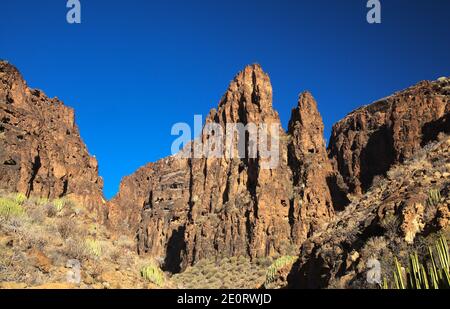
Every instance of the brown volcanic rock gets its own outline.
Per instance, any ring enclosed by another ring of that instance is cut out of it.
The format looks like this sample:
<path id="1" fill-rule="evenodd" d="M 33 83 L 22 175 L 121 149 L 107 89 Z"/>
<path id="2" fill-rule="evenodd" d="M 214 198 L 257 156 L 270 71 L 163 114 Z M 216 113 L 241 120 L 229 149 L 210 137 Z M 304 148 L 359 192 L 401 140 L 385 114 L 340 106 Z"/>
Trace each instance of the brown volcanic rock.
<path id="1" fill-rule="evenodd" d="M 139 251 L 162 259 L 167 270 L 178 271 L 204 258 L 223 256 L 247 256 L 252 258 L 284 254 L 297 248 L 307 235 L 330 220 L 333 213 L 330 196 L 325 179 L 332 170 L 327 158 L 322 134 L 324 126 L 314 104 L 301 104 L 294 114 L 290 125 L 296 140 L 292 144 L 288 135 L 282 130 L 278 115 L 272 108 L 272 89 L 269 78 L 257 64 L 247 67 L 234 78 L 216 110 L 212 110 L 206 120 L 207 124 L 219 124 L 225 136 L 233 131 L 226 124 L 237 123 L 258 125 L 263 123 L 269 126 L 268 139 L 276 138 L 275 132 L 270 131 L 270 126 L 275 123 L 279 141 L 278 164 L 270 169 L 261 168 L 269 161 L 259 154 L 255 159 L 234 157 L 198 158 L 192 154 L 201 142 L 206 143 L 211 140 L 213 133 L 204 128 L 202 135 L 181 153 L 145 167 L 123 180 L 120 193 L 110 204 L 110 216 L 115 226 L 122 221 L 127 221 L 133 233 L 140 215 L 141 219 L 138 230 L 138 243 Z M 296 171 L 295 195 L 291 168 L 301 167 L 306 157 L 311 160 L 306 170 Z M 290 149 L 303 146 L 294 156 L 296 166 L 288 163 L 288 144 Z M 319 164 L 317 176 L 310 172 L 314 164 Z M 298 145 L 304 140 L 311 141 L 307 146 Z M 237 148 L 239 137 L 232 143 Z M 296 200 L 301 198 L 306 205 L 302 205 Z M 304 180 L 309 188 L 301 187 Z M 315 150 L 309 154 L 310 146 Z M 186 159 L 180 156 L 187 153 Z M 314 119 L 306 119 L 313 115 Z M 309 189 L 310 185 L 317 188 Z"/>
<path id="2" fill-rule="evenodd" d="M 228 123 L 257 124 L 278 125 L 279 145 L 278 165 L 272 169 L 263 169 L 261 165 L 263 160 L 260 155 L 255 159 L 224 158 L 192 159 L 191 201 L 190 220 L 186 227 L 186 261 L 190 264 L 207 257 L 215 256 L 219 253 L 228 256 L 236 256 L 240 255 L 254 257 L 270 256 L 287 251 L 290 242 L 289 205 L 292 194 L 291 175 L 287 162 L 286 136 L 281 127 L 278 115 L 272 108 L 272 89 L 269 78 L 258 64 L 247 67 L 235 77 L 219 104 L 218 109 L 212 111 L 205 122 L 218 124 L 224 129 Z M 204 143 L 211 137 L 205 134 L 202 137 Z M 274 135 L 270 131 L 268 140 Z"/>
<path id="3" fill-rule="evenodd" d="M 349 192 L 360 193 L 368 189 L 375 175 L 383 175 L 393 164 L 402 162 L 413 154 L 418 149 L 437 137 L 438 132 L 450 132 L 450 79 L 442 78 L 435 82 L 424 81 L 410 88 L 355 111 L 334 125 L 329 147 L 329 154 L 349 188 Z"/>
<path id="4" fill-rule="evenodd" d="M 430 242 L 424 243 L 426 237 L 432 237 L 433 233 L 442 232 L 448 235 L 450 224 L 448 217 L 450 206 L 450 136 L 444 136 L 441 140 L 419 151 L 403 164 L 395 166 L 389 170 L 387 178 L 378 180 L 376 185 L 359 198 L 357 198 L 324 229 L 305 241 L 301 248 L 299 260 L 291 270 L 287 285 L 294 288 L 378 288 L 366 282 L 366 273 L 372 269 L 367 265 L 370 259 L 377 259 L 381 265 L 381 275 L 390 281 L 394 270 L 393 263 L 395 255 L 403 265 L 407 265 L 407 257 L 414 251 L 421 255 L 427 255 Z M 441 199 L 432 204 L 427 201 L 430 190 L 440 191 Z"/>
<path id="5" fill-rule="evenodd" d="M 151 189 L 150 185 L 154 180 L 152 176 L 154 175 L 152 167 L 154 167 L 152 163 L 140 168 L 131 175 L 124 177 L 121 182 L 118 194 L 113 199 L 108 202 L 108 222 L 110 226 L 122 233 L 135 234 L 141 219 L 140 214 L 144 204 L 148 201 L 149 193 Z"/>
<path id="6" fill-rule="evenodd" d="M 102 180 L 98 175 L 98 167 L 96 159 L 90 156 L 79 135 L 78 129 L 74 120 L 74 111 L 56 98 L 50 99 L 40 91 L 29 88 L 16 68 L 6 62 L 0 61 L 0 189 L 46 198 L 55 198 L 68 196 L 86 206 L 99 211 L 99 215 L 103 215 Z"/>
<path id="7" fill-rule="evenodd" d="M 326 148 L 323 136 L 324 125 L 315 101 L 310 92 L 306 92 L 300 95 L 297 109 L 293 109 L 288 131 L 291 137 L 291 141 L 289 147 L 289 162 L 293 172 L 294 197 L 293 201 L 292 210 L 293 231 L 292 235 L 298 245 L 300 244 L 308 237 L 328 223 L 334 215 L 332 199 L 328 184 L 335 175 L 333 168 L 327 156 Z"/>

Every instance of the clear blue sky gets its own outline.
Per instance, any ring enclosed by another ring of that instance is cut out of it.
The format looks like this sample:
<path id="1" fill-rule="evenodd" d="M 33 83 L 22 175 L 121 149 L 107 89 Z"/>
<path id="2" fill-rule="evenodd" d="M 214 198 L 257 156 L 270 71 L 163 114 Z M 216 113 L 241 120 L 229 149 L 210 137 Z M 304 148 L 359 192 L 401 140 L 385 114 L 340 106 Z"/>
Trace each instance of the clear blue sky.
<path id="1" fill-rule="evenodd" d="M 0 6 L 0 58 L 8 60 L 19 68 L 30 86 L 42 89 L 50 96 L 57 96 L 76 110 L 77 123 L 90 152 L 98 158 L 101 174 L 105 181 L 105 195 L 109 198 L 116 193 L 121 178 L 147 163 L 169 155 L 172 141 L 170 131 L 173 124 L 180 121 L 192 123 L 194 114 L 207 114 L 218 102 L 234 75 L 247 64 L 258 62 L 270 74 L 274 89 L 274 106 L 279 112 L 285 128 L 300 91 L 310 90 L 316 98 L 326 126 L 326 138 L 330 133 L 332 124 L 354 109 L 425 79 L 433 79 L 450 74 L 450 0 L 382 0 L 382 25 L 369 25 L 366 21 L 366 0 L 333 1 L 329 0 L 272 0 L 204 0 L 157 1 L 145 0 L 82 0 L 82 25 L 66 24 L 66 1 L 42 0 L 38 1 L 2 0 Z"/>

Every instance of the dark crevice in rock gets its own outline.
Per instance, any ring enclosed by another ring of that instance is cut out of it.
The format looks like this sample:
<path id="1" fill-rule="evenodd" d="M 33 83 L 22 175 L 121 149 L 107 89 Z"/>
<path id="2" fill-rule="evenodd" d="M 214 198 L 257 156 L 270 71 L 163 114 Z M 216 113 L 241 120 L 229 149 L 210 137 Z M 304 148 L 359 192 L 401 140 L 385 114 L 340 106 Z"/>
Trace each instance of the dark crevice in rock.
<path id="1" fill-rule="evenodd" d="M 182 257 L 185 252 L 186 248 L 185 235 L 185 226 L 180 226 L 177 230 L 173 230 L 171 236 L 168 241 L 167 246 L 166 255 L 163 266 L 163 271 L 168 271 L 172 273 L 179 273 L 182 269 L 181 270 Z"/>

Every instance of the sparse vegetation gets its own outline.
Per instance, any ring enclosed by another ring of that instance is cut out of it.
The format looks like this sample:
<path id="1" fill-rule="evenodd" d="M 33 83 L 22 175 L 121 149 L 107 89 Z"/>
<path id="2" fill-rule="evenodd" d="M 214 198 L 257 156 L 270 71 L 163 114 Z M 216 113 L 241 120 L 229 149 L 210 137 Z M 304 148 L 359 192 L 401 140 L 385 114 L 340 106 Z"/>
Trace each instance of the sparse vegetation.
<path id="1" fill-rule="evenodd" d="M 148 283 L 139 273 L 140 267 L 143 263 L 142 258 L 136 254 L 133 238 L 123 235 L 116 241 L 109 238 L 107 230 L 104 226 L 95 224 L 95 220 L 88 216 L 81 205 L 76 205 L 81 211 L 74 211 L 75 204 L 67 198 L 55 200 L 51 200 L 34 197 L 27 199 L 23 194 L 12 194 L 0 192 L 0 289 L 5 284 L 18 284 L 22 287 L 34 287 L 54 281 L 63 286 L 67 285 L 65 270 L 68 261 L 75 260 L 82 264 L 84 273 L 81 283 L 77 286 L 83 288 L 91 287 L 96 288 L 141 287 L 147 287 Z M 36 256 L 45 263 L 45 267 L 39 264 Z"/>
<path id="2" fill-rule="evenodd" d="M 450 288 L 450 264 L 448 244 L 446 238 L 442 236 L 436 241 L 435 248 L 429 247 L 429 255 L 426 260 L 422 263 L 419 258 L 417 251 L 409 255 L 409 264 L 405 269 L 395 256 L 394 260 L 395 269 L 392 275 L 393 279 L 390 284 L 388 279 L 384 278 L 382 288 L 409 289 L 431 289 Z"/>
<path id="3" fill-rule="evenodd" d="M 53 200 L 53 203 L 52 203 L 57 213 L 61 212 L 65 206 L 67 201 L 65 200 L 67 199 L 60 198 Z"/>
<path id="4" fill-rule="evenodd" d="M 441 195 L 440 190 L 436 189 L 431 189 L 429 192 L 428 200 L 427 201 L 429 206 L 434 207 L 438 205 L 441 201 Z"/>
<path id="5" fill-rule="evenodd" d="M 14 200 L 15 202 L 20 205 L 24 205 L 23 204 L 27 199 L 26 195 L 22 193 L 17 193 L 16 195 L 15 193 Z"/>
<path id="6" fill-rule="evenodd" d="M 74 235 L 76 235 L 77 230 L 76 229 L 76 225 L 75 221 L 68 218 L 64 218 L 58 222 L 57 225 L 57 229 L 62 238 L 65 240 Z"/>
<path id="7" fill-rule="evenodd" d="M 22 205 L 23 201 L 19 200 L 15 198 L 5 197 L 0 197 L 0 217 L 4 219 L 4 220 L 8 220 L 13 217 L 19 217 L 23 215 L 24 211 Z"/>
<path id="8" fill-rule="evenodd" d="M 261 287 L 264 283 L 265 279 L 266 266 L 251 261 L 243 256 L 238 257 L 225 257 L 219 260 L 209 259 L 203 259 L 193 266 L 188 268 L 182 273 L 174 275 L 171 279 L 174 283 L 176 288 L 182 288 L 193 289 L 197 288 L 212 289 L 230 289 L 234 288 L 241 289 L 252 289 Z"/>
<path id="9" fill-rule="evenodd" d="M 141 276 L 146 280 L 150 282 L 155 284 L 160 287 L 162 286 L 165 280 L 164 279 L 164 274 L 162 270 L 154 263 L 153 262 L 141 268 Z"/>
<path id="10" fill-rule="evenodd" d="M 265 286 L 267 286 L 273 282 L 276 278 L 278 271 L 287 266 L 290 265 L 294 264 L 298 258 L 297 256 L 283 256 L 274 261 L 272 264 L 267 270 L 266 275 Z"/>
<path id="11" fill-rule="evenodd" d="M 92 239 L 87 239 L 85 242 L 86 249 L 88 254 L 95 258 L 99 258 L 102 254 L 102 247 L 98 240 Z"/>

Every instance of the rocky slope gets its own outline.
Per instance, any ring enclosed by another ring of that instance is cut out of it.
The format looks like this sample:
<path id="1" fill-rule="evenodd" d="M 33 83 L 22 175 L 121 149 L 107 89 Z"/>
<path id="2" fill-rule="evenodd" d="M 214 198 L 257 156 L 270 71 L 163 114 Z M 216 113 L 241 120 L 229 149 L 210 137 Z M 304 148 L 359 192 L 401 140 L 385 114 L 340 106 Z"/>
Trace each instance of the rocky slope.
<path id="1" fill-rule="evenodd" d="M 282 130 L 278 114 L 272 109 L 272 89 L 269 78 L 257 64 L 247 67 L 235 77 L 216 109 L 212 110 L 206 120 L 207 124 L 213 123 L 221 126 L 227 135 L 226 126 L 230 123 L 278 125 L 277 134 L 270 130 L 267 139 L 277 138 L 279 147 L 278 164 L 275 168 L 267 169 L 261 167 L 267 160 L 259 154 L 254 158 L 197 158 L 193 154 L 197 142 L 192 143 L 184 152 L 188 151 L 188 157 L 173 156 L 147 166 L 123 180 L 120 192 L 110 205 L 110 217 L 116 227 L 121 220 L 127 221 L 133 232 L 138 225 L 139 252 L 162 258 L 167 269 L 178 271 L 204 258 L 212 256 L 245 256 L 253 258 L 280 255 L 295 250 L 306 238 L 332 218 L 334 212 L 327 180 L 333 176 L 333 169 L 327 158 L 323 135 L 323 124 L 314 100 L 309 93 L 302 94 L 297 108 L 293 112 L 288 134 Z M 200 139 L 206 145 L 212 133 L 205 129 Z M 239 137 L 234 140 L 235 150 L 240 142 L 249 143 L 249 138 Z"/>
<path id="2" fill-rule="evenodd" d="M 103 217 L 104 210 L 102 194 L 103 181 L 98 175 L 98 167 L 97 160 L 90 156 L 85 145 L 81 139 L 75 121 L 74 111 L 56 98 L 48 98 L 42 91 L 35 89 L 30 89 L 16 68 L 4 61 L 0 61 L 0 189 L 10 192 L 20 192 L 30 196 L 44 197 L 52 199 L 67 196 L 98 212 L 99 217 Z"/>
<path id="3" fill-rule="evenodd" d="M 375 288 L 378 286 L 367 284 L 366 275 L 370 269 L 368 263 L 371 258 L 380 261 L 382 277 L 392 278 L 394 256 L 401 260 L 403 265 L 407 265 L 407 256 L 415 250 L 420 256 L 428 254 L 428 246 L 432 245 L 437 232 L 446 234 L 448 239 L 450 228 L 450 136 L 441 135 L 440 141 L 433 143 L 418 151 L 402 165 L 396 165 L 389 170 L 386 178 L 378 178 L 372 188 L 361 197 L 357 198 L 324 229 L 306 241 L 302 246 L 298 261 L 287 278 L 289 287 L 298 288 Z M 432 192 L 439 192 L 439 198 L 433 200 L 431 196 Z"/>

